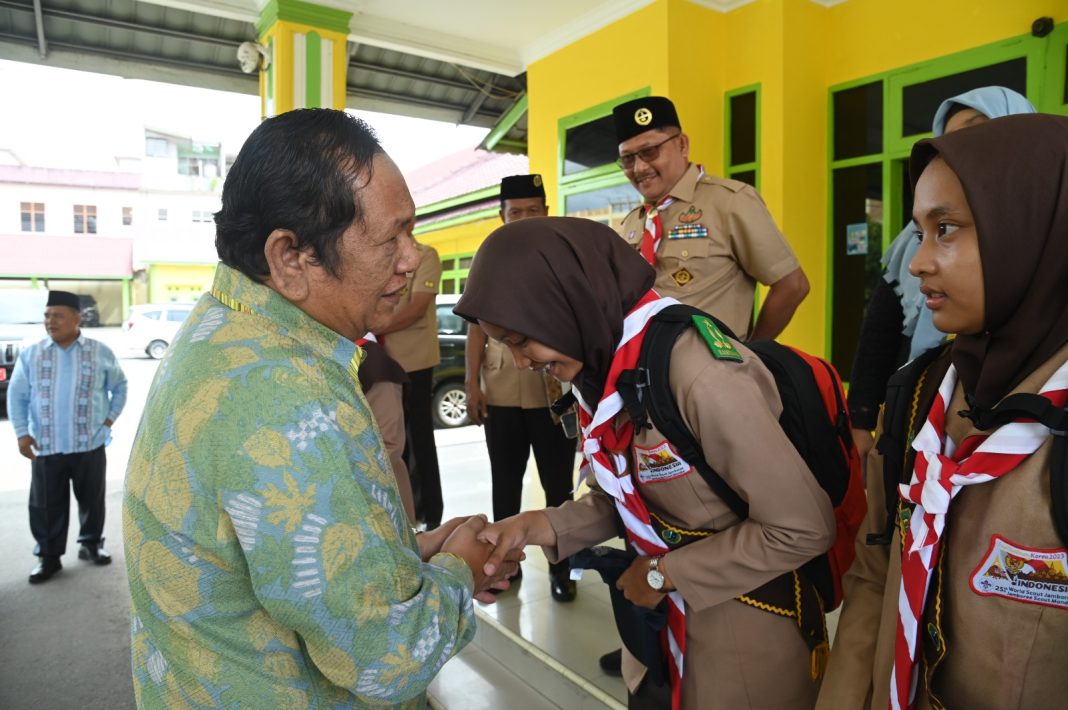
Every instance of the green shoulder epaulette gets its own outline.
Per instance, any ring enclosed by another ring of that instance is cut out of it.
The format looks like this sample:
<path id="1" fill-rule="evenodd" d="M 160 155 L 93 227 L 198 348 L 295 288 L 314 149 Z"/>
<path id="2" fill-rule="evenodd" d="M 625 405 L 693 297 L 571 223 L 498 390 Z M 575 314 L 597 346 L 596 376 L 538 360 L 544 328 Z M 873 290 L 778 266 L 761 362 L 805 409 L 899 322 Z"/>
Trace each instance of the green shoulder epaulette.
<path id="1" fill-rule="evenodd" d="M 733 345 L 731 341 L 712 320 L 704 316 L 694 315 L 692 319 L 695 327 L 708 346 L 714 357 L 719 360 L 742 362 L 743 358 Z"/>

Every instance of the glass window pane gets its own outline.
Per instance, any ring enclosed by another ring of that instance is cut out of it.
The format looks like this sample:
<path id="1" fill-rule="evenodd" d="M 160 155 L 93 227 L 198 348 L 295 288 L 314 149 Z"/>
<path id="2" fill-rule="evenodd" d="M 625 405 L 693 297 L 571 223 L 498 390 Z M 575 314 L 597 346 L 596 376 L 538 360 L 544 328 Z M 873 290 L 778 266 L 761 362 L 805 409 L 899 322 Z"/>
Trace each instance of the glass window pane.
<path id="1" fill-rule="evenodd" d="M 834 109 L 834 160 L 844 159 L 882 152 L 883 108 L 882 81 L 871 83 L 836 92 L 833 99 Z"/>
<path id="2" fill-rule="evenodd" d="M 756 158 L 756 91 L 730 97 L 730 165 L 736 165 L 754 162 Z"/>
<path id="3" fill-rule="evenodd" d="M 729 174 L 729 178 L 743 182 L 751 186 L 756 187 L 756 170 L 748 170 L 746 171 L 740 171 Z"/>
<path id="4" fill-rule="evenodd" d="M 464 270 L 469 270 L 471 266 L 473 260 L 473 256 L 468 256 L 466 257 L 461 257 L 459 260 L 459 269 Z"/>
<path id="5" fill-rule="evenodd" d="M 935 112 L 945 99 L 985 86 L 1005 86 L 1026 96 L 1026 58 L 1016 59 L 963 72 L 904 87 L 902 93 L 902 136 L 909 136 L 930 132 Z"/>
<path id="6" fill-rule="evenodd" d="M 565 132 L 565 155 L 564 174 L 569 175 L 588 169 L 613 163 L 618 157 L 618 144 L 613 117 L 609 115 L 574 127 Z"/>
<path id="7" fill-rule="evenodd" d="M 85 233 L 84 219 L 83 215 L 79 214 L 74 214 L 74 233 Z"/>
<path id="8" fill-rule="evenodd" d="M 1063 103 L 1068 105 L 1068 45 L 1065 48 L 1065 70 L 1064 75 L 1065 79 L 1065 83 L 1063 95 Z"/>
<path id="9" fill-rule="evenodd" d="M 842 373 L 850 372 L 865 308 L 882 272 L 881 257 L 883 210 L 882 205 L 882 163 L 872 164 L 834 170 L 832 179 L 833 199 L 833 233 L 831 246 L 833 251 L 832 364 Z"/>
<path id="10" fill-rule="evenodd" d="M 45 229 L 45 218 L 43 212 L 36 214 L 35 221 L 35 227 L 34 231 L 39 232 L 43 232 Z"/>
<path id="11" fill-rule="evenodd" d="M 32 217 L 31 213 L 27 211 L 23 211 L 21 214 L 21 230 L 25 232 L 32 231 Z"/>
<path id="12" fill-rule="evenodd" d="M 629 183 L 613 186 L 567 196 L 565 200 L 565 216 L 582 217 L 597 221 L 617 229 L 630 211 L 641 203 L 641 197 Z"/>
<path id="13" fill-rule="evenodd" d="M 88 226 L 88 233 L 94 234 L 97 232 L 96 217 L 94 216 L 90 216 L 87 218 Z"/>

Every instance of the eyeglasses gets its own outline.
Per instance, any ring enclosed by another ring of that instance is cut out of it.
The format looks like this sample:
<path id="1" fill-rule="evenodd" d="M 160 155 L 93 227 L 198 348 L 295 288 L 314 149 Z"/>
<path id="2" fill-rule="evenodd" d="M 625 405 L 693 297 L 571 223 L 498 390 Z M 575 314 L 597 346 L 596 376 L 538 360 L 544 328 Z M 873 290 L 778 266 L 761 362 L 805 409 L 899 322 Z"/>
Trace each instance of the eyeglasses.
<path id="1" fill-rule="evenodd" d="M 671 140 L 680 137 L 681 133 L 672 136 L 654 145 L 643 148 L 633 153 L 629 153 L 620 155 L 616 162 L 622 168 L 628 170 L 632 168 L 636 162 L 636 158 L 640 158 L 644 163 L 649 163 L 657 159 L 659 155 L 661 147 Z"/>

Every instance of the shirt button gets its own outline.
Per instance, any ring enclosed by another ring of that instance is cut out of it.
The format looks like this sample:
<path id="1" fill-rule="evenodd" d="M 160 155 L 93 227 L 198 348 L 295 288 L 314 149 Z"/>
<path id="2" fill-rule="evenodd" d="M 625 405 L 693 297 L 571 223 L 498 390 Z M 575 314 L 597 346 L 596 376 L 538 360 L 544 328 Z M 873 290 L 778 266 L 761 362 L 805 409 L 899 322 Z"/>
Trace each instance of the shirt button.
<path id="1" fill-rule="evenodd" d="M 680 254 L 684 257 L 688 257 L 689 255 L 689 254 L 688 250 L 683 250 Z"/>

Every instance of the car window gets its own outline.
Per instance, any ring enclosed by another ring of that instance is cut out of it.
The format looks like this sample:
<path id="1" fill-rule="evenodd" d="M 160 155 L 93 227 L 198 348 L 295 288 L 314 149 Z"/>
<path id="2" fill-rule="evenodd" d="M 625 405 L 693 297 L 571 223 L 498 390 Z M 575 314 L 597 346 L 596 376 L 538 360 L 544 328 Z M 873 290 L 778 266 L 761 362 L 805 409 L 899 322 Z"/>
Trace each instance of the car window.
<path id="1" fill-rule="evenodd" d="M 463 334 L 466 330 L 466 321 L 452 312 L 452 305 L 439 305 L 437 308 L 438 334 L 452 335 Z"/>
<path id="2" fill-rule="evenodd" d="M 145 311 L 141 314 L 142 317 L 154 320 L 160 320 L 161 311 L 156 310 L 154 311 Z"/>
<path id="3" fill-rule="evenodd" d="M 188 318 L 190 311 L 182 309 L 184 310 L 168 310 L 167 320 L 171 322 L 183 322 Z"/>

